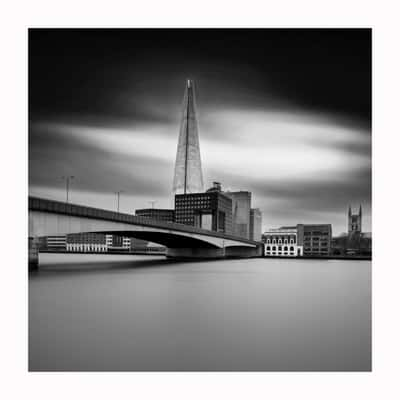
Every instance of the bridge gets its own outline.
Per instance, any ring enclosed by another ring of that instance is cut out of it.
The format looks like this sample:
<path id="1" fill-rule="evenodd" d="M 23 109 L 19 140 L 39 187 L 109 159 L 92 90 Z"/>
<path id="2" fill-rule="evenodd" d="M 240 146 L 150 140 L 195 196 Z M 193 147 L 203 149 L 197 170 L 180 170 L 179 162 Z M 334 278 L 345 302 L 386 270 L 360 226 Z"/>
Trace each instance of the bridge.
<path id="1" fill-rule="evenodd" d="M 237 257 L 241 258 L 258 257 L 262 255 L 262 243 L 235 236 L 182 224 L 166 222 L 138 216 L 85 206 L 29 196 L 29 266 L 35 268 L 38 264 L 38 238 L 42 236 L 65 235 L 73 233 L 93 233 L 110 234 L 146 240 L 163 245 L 167 248 L 166 256 L 177 258 L 216 258 Z"/>

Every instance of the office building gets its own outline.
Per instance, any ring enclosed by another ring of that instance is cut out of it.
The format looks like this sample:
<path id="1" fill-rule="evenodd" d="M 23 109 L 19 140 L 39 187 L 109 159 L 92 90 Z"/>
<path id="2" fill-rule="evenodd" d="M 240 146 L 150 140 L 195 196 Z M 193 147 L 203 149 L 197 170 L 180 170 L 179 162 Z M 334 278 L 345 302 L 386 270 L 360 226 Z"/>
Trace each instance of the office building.
<path id="1" fill-rule="evenodd" d="M 175 210 L 171 209 L 164 209 L 148 208 L 146 209 L 138 209 L 135 211 L 135 215 L 138 216 L 154 219 L 159 221 L 170 222 L 174 222 L 174 218 Z"/>
<path id="2" fill-rule="evenodd" d="M 262 215 L 261 211 L 257 208 L 252 208 L 250 211 L 250 240 L 259 241 L 261 241 L 262 221 Z"/>
<path id="3" fill-rule="evenodd" d="M 66 250 L 73 252 L 106 252 L 107 250 L 106 235 L 97 233 L 78 233 L 76 234 L 68 234 L 66 238 Z"/>
<path id="4" fill-rule="evenodd" d="M 65 251 L 66 249 L 66 235 L 62 235 L 60 236 L 50 236 L 46 237 L 45 245 L 45 249 L 49 251 Z"/>
<path id="5" fill-rule="evenodd" d="M 185 194 L 202 192 L 204 191 L 200 152 L 198 129 L 198 124 L 196 112 L 195 90 L 193 80 L 187 80 L 184 96 L 183 107 L 175 166 L 173 186 L 173 192 L 176 194 Z"/>
<path id="6" fill-rule="evenodd" d="M 331 244 L 332 234 L 332 229 L 331 224 L 297 224 L 298 238 L 298 242 L 303 245 L 303 256 L 326 256 L 330 255 Z"/>
<path id="7" fill-rule="evenodd" d="M 251 193 L 247 191 L 242 191 L 230 192 L 223 192 L 232 199 L 232 225 L 233 235 L 247 239 L 250 239 L 250 224 L 251 202 Z M 260 236 L 261 234 L 261 227 L 260 229 Z"/>
<path id="8" fill-rule="evenodd" d="M 105 237 L 107 247 L 107 251 L 115 251 L 119 252 L 120 251 L 129 251 L 131 247 L 131 239 L 127 237 L 116 235 L 107 234 Z"/>
<path id="9" fill-rule="evenodd" d="M 262 236 L 262 240 L 264 243 L 264 247 L 265 251 L 264 253 L 266 257 L 298 257 L 303 255 L 303 246 L 298 243 L 298 230 L 296 225 L 291 227 L 283 227 L 269 230 L 265 232 Z"/>
<path id="10" fill-rule="evenodd" d="M 179 194 L 175 195 L 175 222 L 214 231 L 221 232 L 228 234 L 232 234 L 232 199 L 220 190 L 220 184 L 215 183 L 213 187 L 203 193 Z"/>

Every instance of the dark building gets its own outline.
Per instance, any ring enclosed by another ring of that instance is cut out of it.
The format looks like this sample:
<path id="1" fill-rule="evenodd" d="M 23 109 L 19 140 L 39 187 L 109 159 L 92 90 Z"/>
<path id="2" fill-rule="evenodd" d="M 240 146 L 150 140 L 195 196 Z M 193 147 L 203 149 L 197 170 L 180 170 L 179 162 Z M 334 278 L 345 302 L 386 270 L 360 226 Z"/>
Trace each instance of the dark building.
<path id="1" fill-rule="evenodd" d="M 251 235 L 250 221 L 251 215 L 251 193 L 247 191 L 239 191 L 233 192 L 227 191 L 229 192 L 223 192 L 232 199 L 232 230 L 234 235 L 237 236 L 242 237 L 246 239 L 250 239 Z M 261 234 L 261 226 L 260 228 L 260 236 Z"/>
<path id="2" fill-rule="evenodd" d="M 298 243 L 303 246 L 303 256 L 326 256 L 330 255 L 331 249 L 332 229 L 331 224 L 317 224 L 313 225 L 307 224 L 297 224 L 298 238 Z"/>
<path id="3" fill-rule="evenodd" d="M 135 215 L 138 216 L 155 219 L 156 220 L 167 222 L 174 222 L 174 218 L 175 212 L 173 209 L 164 209 L 148 208 L 146 209 L 138 209 L 135 211 Z"/>
<path id="4" fill-rule="evenodd" d="M 250 211 L 250 240 L 259 241 L 261 241 L 262 221 L 262 215 L 261 211 L 257 208 L 252 208 Z"/>
<path id="5" fill-rule="evenodd" d="M 349 207 L 348 214 L 348 232 L 332 239 L 332 255 L 351 256 L 372 256 L 372 236 L 370 232 L 362 232 L 362 210 L 361 205 L 357 214 L 352 213 L 351 207 Z"/>
<path id="6" fill-rule="evenodd" d="M 352 214 L 351 206 L 350 208 L 349 206 L 348 215 L 348 234 L 357 232 L 360 233 L 362 232 L 362 211 L 361 204 L 359 210 L 358 214 Z"/>
<path id="7" fill-rule="evenodd" d="M 232 199 L 222 192 L 220 185 L 215 185 L 205 193 L 175 194 L 175 222 L 214 231 L 232 234 Z"/>

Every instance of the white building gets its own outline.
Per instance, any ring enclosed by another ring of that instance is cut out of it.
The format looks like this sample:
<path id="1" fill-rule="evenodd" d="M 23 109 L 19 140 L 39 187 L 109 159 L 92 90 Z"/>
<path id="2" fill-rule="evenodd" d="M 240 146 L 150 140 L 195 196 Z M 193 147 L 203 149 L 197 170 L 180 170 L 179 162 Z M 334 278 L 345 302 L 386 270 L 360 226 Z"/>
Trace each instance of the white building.
<path id="1" fill-rule="evenodd" d="M 297 257 L 303 255 L 303 246 L 298 244 L 298 236 L 297 227 L 281 227 L 283 228 L 271 229 L 263 233 L 264 247 L 265 251 L 264 253 L 266 257 Z"/>

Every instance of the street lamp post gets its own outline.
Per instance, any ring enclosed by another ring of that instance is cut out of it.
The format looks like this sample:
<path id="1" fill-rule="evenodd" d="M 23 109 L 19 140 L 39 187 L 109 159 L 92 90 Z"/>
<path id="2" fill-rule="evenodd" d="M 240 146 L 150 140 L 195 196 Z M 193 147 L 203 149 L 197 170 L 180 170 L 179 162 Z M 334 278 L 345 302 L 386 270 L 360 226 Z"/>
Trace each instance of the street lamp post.
<path id="1" fill-rule="evenodd" d="M 62 176 L 62 179 L 65 179 L 66 183 L 66 203 L 70 202 L 69 201 L 69 194 L 70 180 L 74 179 L 74 176 Z"/>
<path id="2" fill-rule="evenodd" d="M 115 192 L 117 196 L 117 212 L 119 212 L 120 206 L 120 194 L 124 192 L 121 190 L 116 192 Z"/>

